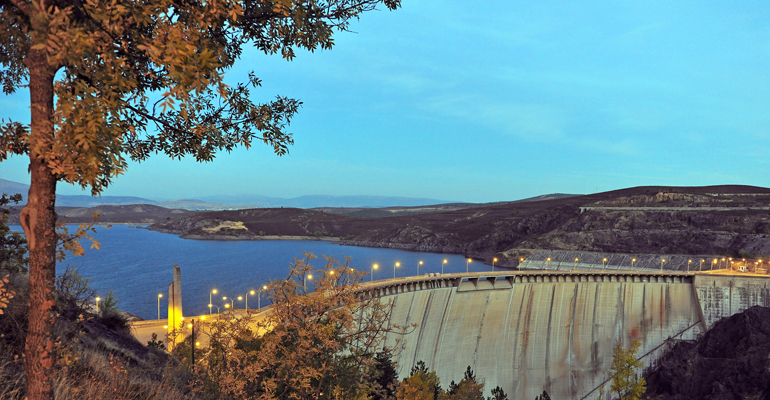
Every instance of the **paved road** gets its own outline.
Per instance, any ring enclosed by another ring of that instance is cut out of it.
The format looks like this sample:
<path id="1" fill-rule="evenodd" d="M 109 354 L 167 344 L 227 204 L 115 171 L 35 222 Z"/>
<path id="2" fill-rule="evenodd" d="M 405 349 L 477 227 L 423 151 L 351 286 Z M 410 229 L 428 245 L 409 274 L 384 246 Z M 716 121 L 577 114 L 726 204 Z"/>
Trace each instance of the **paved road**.
<path id="1" fill-rule="evenodd" d="M 130 324 L 132 333 L 140 343 L 145 344 L 152 339 L 152 334 L 155 333 L 159 339 L 165 339 L 168 331 L 168 319 L 151 320 L 131 322 Z M 202 315 L 189 317 L 185 317 L 184 321 L 190 321 L 195 320 L 197 325 L 200 321 L 204 323 L 204 335 L 201 335 L 200 341 L 203 346 L 207 345 L 208 339 L 207 335 L 205 334 L 208 330 L 208 326 L 211 321 L 217 321 L 218 318 L 241 318 L 247 314 L 244 310 L 237 310 L 233 313 L 227 312 L 220 315 Z M 271 307 L 265 307 L 258 311 L 251 310 L 251 315 L 255 323 L 259 322 L 266 316 Z"/>

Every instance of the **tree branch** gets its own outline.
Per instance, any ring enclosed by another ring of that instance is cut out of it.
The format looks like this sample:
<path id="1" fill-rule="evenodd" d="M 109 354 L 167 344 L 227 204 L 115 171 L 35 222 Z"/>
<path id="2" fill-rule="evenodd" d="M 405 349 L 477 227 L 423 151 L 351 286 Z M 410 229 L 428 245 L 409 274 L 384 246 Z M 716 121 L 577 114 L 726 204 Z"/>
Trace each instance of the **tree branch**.
<path id="1" fill-rule="evenodd" d="M 23 0 L 5 0 L 7 1 L 13 5 L 22 12 L 25 16 L 30 17 L 31 17 L 31 8 L 29 4 Z"/>

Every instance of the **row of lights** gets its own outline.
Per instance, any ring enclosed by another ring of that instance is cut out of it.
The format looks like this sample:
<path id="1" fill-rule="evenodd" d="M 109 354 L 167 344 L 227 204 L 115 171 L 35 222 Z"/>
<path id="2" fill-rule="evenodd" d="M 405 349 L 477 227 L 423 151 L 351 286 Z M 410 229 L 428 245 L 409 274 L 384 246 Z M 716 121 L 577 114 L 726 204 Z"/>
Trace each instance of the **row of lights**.
<path id="1" fill-rule="evenodd" d="M 373 264 L 370 269 L 370 281 L 373 281 L 373 272 L 379 268 L 379 264 Z M 395 262 L 393 268 L 393 277 L 395 280 L 396 274 L 396 269 L 401 266 L 401 262 Z M 473 260 L 470 258 L 466 258 L 466 273 L 469 272 L 469 265 Z M 417 265 L 417 276 L 419 276 L 420 267 L 424 264 L 423 261 L 419 261 Z M 448 260 L 444 259 L 441 266 L 442 268 L 441 273 L 444 274 L 444 265 L 448 264 Z M 494 272 L 495 265 L 498 260 L 495 256 L 492 265 L 492 271 Z"/>
<path id="2" fill-rule="evenodd" d="M 264 284 L 261 291 L 250 290 L 246 296 L 238 296 L 236 300 L 241 301 L 246 300 L 245 303 L 246 310 L 248 310 L 248 294 L 253 296 L 259 293 L 258 298 L 258 309 L 261 308 L 261 293 L 268 288 Z M 220 307 L 213 304 L 213 295 L 218 293 L 218 289 L 212 289 L 209 294 L 209 301 L 208 305 L 209 309 L 209 314 L 213 314 L 213 307 L 217 308 L 219 313 Z M 313 279 L 312 274 L 303 275 L 303 288 L 306 288 L 307 281 Z M 164 294 L 158 294 L 157 299 L 157 307 L 158 319 L 160 319 L 160 301 Z M 225 309 L 234 308 L 234 298 L 229 298 L 230 302 L 223 305 Z M 373 264 L 370 270 L 370 277 L 373 282 L 373 271 L 379 268 L 379 264 Z M 469 265 L 473 260 L 470 258 L 466 258 L 466 273 L 469 272 Z M 394 279 L 396 276 L 396 269 L 401 266 L 400 262 L 396 262 L 393 269 L 394 273 Z M 424 263 L 423 261 L 419 261 L 417 265 L 417 276 L 419 276 L 419 269 Z M 499 258 L 494 257 L 492 265 L 492 271 L 494 272 L 495 265 Z M 442 263 L 442 275 L 444 272 L 444 266 L 449 263 L 445 258 Z M 96 299 L 98 312 L 98 302 L 101 300 L 98 296 Z M 228 297 L 224 296 L 221 300 L 228 301 Z M 330 274 L 334 275 L 334 271 L 330 271 Z"/>
<path id="3" fill-rule="evenodd" d="M 720 261 L 718 258 L 714 258 L 712 262 L 712 270 L 714 265 L 717 265 L 717 269 L 722 269 L 722 262 L 725 262 L 725 268 L 728 262 L 731 269 L 734 262 L 732 257 L 726 258 L 722 257 Z M 661 273 L 663 270 L 663 266 L 667 260 L 665 258 L 661 259 L 660 267 Z M 604 270 L 606 266 L 608 260 L 607 258 L 603 258 L 602 270 Z M 763 260 L 759 259 L 755 262 L 755 266 L 761 267 Z M 687 272 L 691 271 L 690 270 L 690 266 L 692 263 L 692 259 L 688 259 Z M 707 260 L 701 259 L 700 261 L 699 270 L 702 271 L 703 263 Z M 547 269 L 548 262 L 550 262 L 552 258 L 548 257 L 546 261 L 544 269 L 548 270 Z M 634 264 L 637 260 L 636 258 L 632 258 L 631 265 L 632 269 Z M 575 268 L 579 258 L 575 258 L 574 263 Z M 746 259 L 743 257 L 742 261 L 745 265 Z M 520 258 L 520 262 L 524 262 L 524 258 Z"/>

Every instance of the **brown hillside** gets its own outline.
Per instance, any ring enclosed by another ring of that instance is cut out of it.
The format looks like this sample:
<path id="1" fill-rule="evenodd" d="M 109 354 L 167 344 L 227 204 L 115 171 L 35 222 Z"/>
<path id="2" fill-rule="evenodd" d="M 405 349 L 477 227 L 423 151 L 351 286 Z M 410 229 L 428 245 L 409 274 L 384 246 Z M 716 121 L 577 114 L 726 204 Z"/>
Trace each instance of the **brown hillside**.
<path id="1" fill-rule="evenodd" d="M 701 187 L 668 187 L 658 186 L 638 187 L 588 195 L 459 209 L 444 212 L 376 218 L 354 218 L 312 210 L 292 209 L 259 209 L 197 213 L 183 219 L 153 224 L 150 229 L 180 234 L 184 237 L 219 239 L 259 239 L 262 235 L 336 236 L 353 245 L 397 248 L 418 251 L 457 253 L 488 260 L 495 256 L 501 258 L 503 266 L 515 266 L 515 259 L 507 260 L 509 251 L 519 248 L 543 248 L 590 251 L 696 254 L 755 255 L 770 254 L 770 189 L 750 186 L 725 185 Z M 594 207 L 582 212 L 580 207 Z M 621 211 L 610 207 L 624 207 Z"/>

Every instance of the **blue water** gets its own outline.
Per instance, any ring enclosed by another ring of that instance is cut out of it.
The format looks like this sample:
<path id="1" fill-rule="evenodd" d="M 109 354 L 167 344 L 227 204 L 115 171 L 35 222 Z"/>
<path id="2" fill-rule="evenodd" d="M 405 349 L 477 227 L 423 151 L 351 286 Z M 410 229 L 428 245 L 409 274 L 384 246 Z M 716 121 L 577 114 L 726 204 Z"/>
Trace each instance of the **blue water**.
<path id="1" fill-rule="evenodd" d="M 302 251 L 311 252 L 320 257 L 311 264 L 321 269 L 325 263 L 321 255 L 333 256 L 339 260 L 344 256 L 353 257 L 349 266 L 368 273 L 373 264 L 379 264 L 379 269 L 374 272 L 374 280 L 393 278 L 393 265 L 400 261 L 401 267 L 396 269 L 396 277 L 416 276 L 418 261 L 424 261 L 419 273 L 441 272 L 442 262 L 446 258 L 445 273 L 465 272 L 466 262 L 464 257 L 457 255 L 410 252 L 401 250 L 344 246 L 328 242 L 275 240 L 255 241 L 205 241 L 181 239 L 175 235 L 117 225 L 108 229 L 98 228 L 94 238 L 102 244 L 100 250 L 89 250 L 90 242 L 84 242 L 85 255 L 79 257 L 68 255 L 67 259 L 57 265 L 57 273 L 72 265 L 79 267 L 79 272 L 91 280 L 91 285 L 100 295 L 111 289 L 116 294 L 120 308 L 146 319 L 157 319 L 157 295 L 163 293 L 160 310 L 161 318 L 166 318 L 168 284 L 173 281 L 173 264 L 181 265 L 184 314 L 191 315 L 208 313 L 209 292 L 216 288 L 218 292 L 213 301 L 214 305 L 223 306 L 222 297 L 237 298 L 268 283 L 272 279 L 285 279 L 295 257 L 302 257 Z M 471 271 L 491 270 L 490 266 L 477 261 L 469 265 Z M 257 307 L 257 298 L 250 297 L 249 308 Z M 11 226 L 13 230 L 21 231 L 21 226 Z M 236 307 L 243 308 L 245 304 L 237 302 Z"/>

